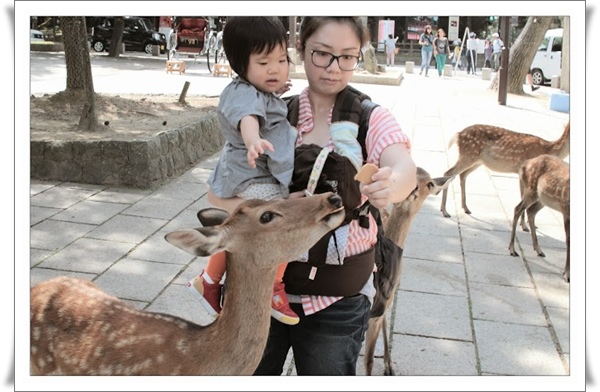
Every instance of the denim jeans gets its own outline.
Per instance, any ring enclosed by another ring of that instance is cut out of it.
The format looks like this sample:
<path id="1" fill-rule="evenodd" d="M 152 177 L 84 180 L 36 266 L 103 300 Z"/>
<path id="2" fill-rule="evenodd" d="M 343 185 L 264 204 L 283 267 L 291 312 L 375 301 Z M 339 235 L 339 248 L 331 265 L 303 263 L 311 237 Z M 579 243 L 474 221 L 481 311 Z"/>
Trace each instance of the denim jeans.
<path id="1" fill-rule="evenodd" d="M 304 315 L 301 304 L 290 303 L 291 308 L 300 316 L 300 322 L 293 326 L 287 325 L 272 319 L 268 342 L 262 359 L 254 375 L 282 375 L 283 367 L 290 346 L 293 351 L 295 364 L 298 375 L 355 375 L 358 356 L 367 330 L 371 304 L 367 297 L 361 294 L 356 296 L 343 298 L 327 308 L 309 316 Z"/>
<path id="2" fill-rule="evenodd" d="M 424 68 L 425 70 L 427 75 L 429 68 L 429 67 L 432 57 L 432 51 L 427 51 L 423 50 L 421 51 L 422 59 L 421 66 L 421 70 L 422 72 Z"/>

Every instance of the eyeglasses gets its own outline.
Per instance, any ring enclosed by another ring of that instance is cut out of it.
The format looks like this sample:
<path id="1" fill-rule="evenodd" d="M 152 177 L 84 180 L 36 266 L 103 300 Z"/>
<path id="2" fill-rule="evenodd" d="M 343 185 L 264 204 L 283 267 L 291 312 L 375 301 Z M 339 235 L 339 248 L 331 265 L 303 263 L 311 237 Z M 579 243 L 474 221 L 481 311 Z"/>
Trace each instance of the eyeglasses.
<path id="1" fill-rule="evenodd" d="M 323 51 L 313 50 L 311 52 L 311 58 L 312 64 L 318 67 L 323 68 L 327 68 L 332 64 L 334 60 L 337 60 L 340 70 L 345 71 L 350 71 L 355 70 L 357 66 L 361 56 L 346 55 L 342 55 L 336 56 L 331 53 Z"/>

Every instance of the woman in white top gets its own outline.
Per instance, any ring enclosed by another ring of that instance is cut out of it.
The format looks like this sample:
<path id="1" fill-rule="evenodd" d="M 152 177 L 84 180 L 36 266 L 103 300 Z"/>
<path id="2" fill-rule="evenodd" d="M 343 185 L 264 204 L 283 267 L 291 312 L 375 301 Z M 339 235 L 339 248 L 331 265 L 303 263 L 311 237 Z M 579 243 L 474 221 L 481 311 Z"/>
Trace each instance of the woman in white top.
<path id="1" fill-rule="evenodd" d="M 392 34 L 389 34 L 387 39 L 384 40 L 385 49 L 387 58 L 386 59 L 386 65 L 389 66 L 394 66 L 396 43 L 399 37 L 393 38 Z"/>

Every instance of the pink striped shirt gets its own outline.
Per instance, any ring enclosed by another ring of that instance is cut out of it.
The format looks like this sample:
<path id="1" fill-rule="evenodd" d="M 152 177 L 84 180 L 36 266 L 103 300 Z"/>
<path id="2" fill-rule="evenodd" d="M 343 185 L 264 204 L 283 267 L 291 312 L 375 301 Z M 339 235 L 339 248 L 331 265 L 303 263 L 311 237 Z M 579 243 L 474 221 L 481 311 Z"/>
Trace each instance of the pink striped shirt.
<path id="1" fill-rule="evenodd" d="M 410 140 L 402 131 L 394 116 L 385 108 L 378 106 L 371 113 L 369 121 L 369 130 L 366 137 L 367 162 L 380 166 L 380 156 L 384 149 L 390 145 L 403 143 L 410 150 Z M 373 217 L 369 214 L 370 224 L 368 229 L 360 227 L 357 220 L 350 221 L 348 244 L 345 254 L 346 257 L 361 253 L 373 247 L 376 243 L 377 227 Z M 304 134 L 311 132 L 314 127 L 313 117 L 310 102 L 308 97 L 309 91 L 306 87 L 299 96 L 299 115 L 297 127 L 298 131 L 297 146 L 303 144 Z M 305 295 L 301 295 L 301 301 L 305 314 L 309 315 L 324 309 L 343 297 Z M 331 125 L 333 105 L 328 114 L 328 124 Z M 330 137 L 329 146 L 333 148 L 333 143 Z M 363 203 L 368 198 L 363 195 Z"/>

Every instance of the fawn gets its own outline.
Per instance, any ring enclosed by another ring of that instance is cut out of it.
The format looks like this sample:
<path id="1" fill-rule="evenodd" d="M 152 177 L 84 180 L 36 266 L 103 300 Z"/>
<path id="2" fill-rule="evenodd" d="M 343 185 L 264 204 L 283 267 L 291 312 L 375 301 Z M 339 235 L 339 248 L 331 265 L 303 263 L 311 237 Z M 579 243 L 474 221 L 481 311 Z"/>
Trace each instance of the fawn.
<path id="1" fill-rule="evenodd" d="M 195 229 L 174 231 L 165 236 L 167 241 L 197 256 L 206 256 L 219 251 L 226 251 L 228 278 L 228 301 L 219 318 L 210 325 L 200 326 L 178 317 L 139 310 L 103 292 L 91 282 L 67 277 L 59 277 L 40 283 L 31 289 L 30 368 L 33 375 L 251 375 L 258 365 L 266 345 L 269 330 L 272 288 L 276 267 L 283 260 L 292 259 L 307 250 L 325 234 L 341 224 L 345 215 L 341 198 L 332 192 L 300 199 L 271 201 L 249 200 L 241 204 L 229 218 L 226 211 L 212 208 L 203 210 L 204 220 L 217 225 Z"/>
<path id="2" fill-rule="evenodd" d="M 431 178 L 429 174 L 423 169 L 417 166 L 417 187 L 404 201 L 393 204 L 391 212 L 384 222 L 384 234 L 396 243 L 400 248 L 404 247 L 405 240 L 413 220 L 426 198 L 430 195 L 436 195 L 450 183 L 452 177 Z M 384 351 L 384 375 L 394 375 L 392 367 L 387 331 L 385 311 L 390 307 L 393 302 L 395 293 L 400 282 L 401 267 L 402 261 L 400 257 L 398 268 L 393 269 L 395 273 L 388 282 L 380 281 L 376 283 L 377 290 L 372 309 L 384 309 L 382 316 L 370 317 L 366 338 L 364 357 L 365 370 L 367 375 L 371 375 L 376 341 L 381 331 L 383 333 Z M 375 280 L 381 280 L 380 275 Z"/>
<path id="3" fill-rule="evenodd" d="M 449 148 L 456 142 L 459 149 L 459 157 L 454 166 L 445 172 L 443 176 L 452 176 L 459 175 L 461 190 L 461 204 L 466 214 L 472 214 L 466 204 L 466 177 L 482 164 L 494 171 L 509 173 L 517 173 L 521 165 L 527 160 L 543 154 L 553 155 L 562 159 L 569 155 L 570 122 L 568 122 L 561 137 L 554 142 L 550 142 L 534 135 L 514 132 L 497 126 L 477 124 L 469 126 L 453 136 L 449 142 Z M 444 217 L 451 217 L 446 209 L 447 189 L 444 189 L 441 204 L 441 211 Z M 521 222 L 523 229 L 527 230 L 522 217 Z"/>
<path id="4" fill-rule="evenodd" d="M 514 247 L 516 226 L 519 215 L 526 211 L 531 234 L 533 247 L 539 256 L 544 257 L 545 255 L 539 246 L 536 233 L 535 220 L 536 215 L 545 205 L 563 214 L 567 250 L 566 261 L 563 276 L 566 282 L 570 282 L 570 168 L 568 164 L 558 157 L 545 154 L 526 161 L 519 170 L 519 176 L 522 193 L 522 199 L 515 208 L 511 236 L 509 244 L 509 251 L 512 256 L 519 256 Z"/>

